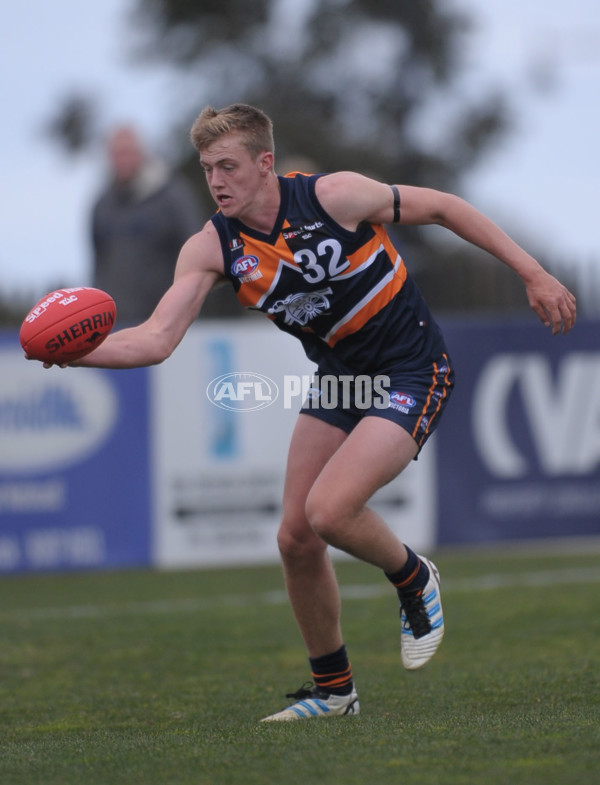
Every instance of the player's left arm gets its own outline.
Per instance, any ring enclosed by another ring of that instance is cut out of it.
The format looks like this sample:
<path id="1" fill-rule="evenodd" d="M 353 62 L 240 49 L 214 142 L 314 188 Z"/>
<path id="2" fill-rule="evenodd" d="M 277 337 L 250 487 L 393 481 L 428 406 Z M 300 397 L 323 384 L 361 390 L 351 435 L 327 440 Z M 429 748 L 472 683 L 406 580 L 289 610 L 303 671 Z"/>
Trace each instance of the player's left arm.
<path id="1" fill-rule="evenodd" d="M 490 253 L 517 273 L 524 283 L 530 306 L 546 326 L 551 326 L 553 335 L 559 332 L 567 333 L 576 322 L 576 301 L 574 295 L 490 219 L 460 197 L 435 190 L 408 186 L 398 186 L 400 201 L 400 223 L 407 225 L 437 224 L 448 229 L 458 236 Z"/>
<path id="2" fill-rule="evenodd" d="M 546 326 L 551 326 L 553 334 L 569 331 L 576 321 L 576 299 L 569 290 L 550 274 L 491 220 L 460 197 L 431 189 L 400 185 L 392 187 L 355 173 L 342 172 L 320 178 L 317 182 L 317 196 L 326 210 L 336 221 L 349 230 L 355 230 L 361 221 L 379 224 L 397 222 L 402 225 L 441 225 L 467 241 L 489 252 L 516 272 L 523 280 L 530 306 Z"/>

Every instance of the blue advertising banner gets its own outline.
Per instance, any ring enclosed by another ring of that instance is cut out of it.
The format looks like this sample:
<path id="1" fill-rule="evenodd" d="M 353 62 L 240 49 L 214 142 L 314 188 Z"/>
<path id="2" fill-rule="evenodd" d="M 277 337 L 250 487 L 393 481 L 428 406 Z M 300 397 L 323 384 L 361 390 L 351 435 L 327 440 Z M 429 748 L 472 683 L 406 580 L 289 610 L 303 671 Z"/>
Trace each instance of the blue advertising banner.
<path id="1" fill-rule="evenodd" d="M 40 363 L 25 361 L 15 333 L 0 334 L 0 574 L 23 571 L 108 568 L 149 564 L 151 549 L 151 534 L 148 375 L 145 369 L 131 371 L 109 371 L 93 369 L 43 369 Z"/>
<path id="2" fill-rule="evenodd" d="M 600 322 L 581 322 L 566 336 L 553 336 L 533 319 L 526 322 L 443 324 L 457 376 L 456 388 L 437 436 L 438 479 L 438 541 L 443 544 L 530 538 L 600 534 Z"/>

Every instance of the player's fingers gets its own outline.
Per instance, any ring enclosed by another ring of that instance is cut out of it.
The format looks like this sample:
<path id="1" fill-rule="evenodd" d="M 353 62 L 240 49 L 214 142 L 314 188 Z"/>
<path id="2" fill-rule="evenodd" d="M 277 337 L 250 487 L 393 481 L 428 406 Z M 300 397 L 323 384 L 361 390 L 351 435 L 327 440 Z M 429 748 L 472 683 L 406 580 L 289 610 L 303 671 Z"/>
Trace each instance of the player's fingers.
<path id="1" fill-rule="evenodd" d="M 561 330 L 563 324 L 560 310 L 557 306 L 549 310 L 550 323 L 552 335 L 558 334 Z"/>
<path id="2" fill-rule="evenodd" d="M 67 367 L 67 363 L 57 363 L 43 362 L 43 366 L 46 370 L 47 369 L 54 367 L 66 368 Z M 32 358 L 27 358 L 30 359 Z"/>
<path id="3" fill-rule="evenodd" d="M 26 351 L 24 355 L 26 360 L 31 361 L 38 361 L 38 359 L 29 355 Z M 43 367 L 46 368 L 51 368 L 53 364 L 47 362 L 43 362 Z"/>
<path id="4" fill-rule="evenodd" d="M 574 326 L 576 317 L 576 298 L 565 286 L 554 287 L 554 291 L 541 293 L 534 292 L 530 300 L 531 307 L 546 327 L 551 327 L 553 336 L 561 332 L 565 334 Z"/>
<path id="5" fill-rule="evenodd" d="M 569 295 L 565 300 L 565 301 L 559 308 L 562 318 L 562 331 L 564 335 L 573 327 L 576 321 L 576 303 L 575 298 L 570 292 Z"/>
<path id="6" fill-rule="evenodd" d="M 544 304 L 540 303 L 530 305 L 538 317 L 545 327 L 550 327 L 552 324 L 552 318 L 549 310 Z"/>
<path id="7" fill-rule="evenodd" d="M 576 310 L 574 305 L 570 300 L 566 300 L 550 307 L 544 306 L 535 309 L 537 313 L 544 325 L 551 328 L 553 336 L 561 332 L 565 335 L 574 326 L 576 318 Z"/>

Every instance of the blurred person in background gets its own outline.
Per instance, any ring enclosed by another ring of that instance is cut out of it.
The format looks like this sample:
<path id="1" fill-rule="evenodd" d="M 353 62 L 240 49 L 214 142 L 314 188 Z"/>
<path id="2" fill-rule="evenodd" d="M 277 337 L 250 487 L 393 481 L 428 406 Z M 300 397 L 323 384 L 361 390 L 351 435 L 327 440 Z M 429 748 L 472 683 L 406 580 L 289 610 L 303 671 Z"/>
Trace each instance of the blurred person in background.
<path id="1" fill-rule="evenodd" d="M 113 129 L 107 138 L 108 181 L 94 203 L 91 218 L 91 235 L 93 250 L 93 286 L 110 293 L 117 305 L 117 317 L 120 323 L 133 323 L 148 318 L 172 282 L 178 254 L 184 242 L 201 228 L 203 221 L 199 205 L 192 190 L 182 178 L 171 171 L 163 160 L 150 154 L 135 127 L 123 125 Z"/>

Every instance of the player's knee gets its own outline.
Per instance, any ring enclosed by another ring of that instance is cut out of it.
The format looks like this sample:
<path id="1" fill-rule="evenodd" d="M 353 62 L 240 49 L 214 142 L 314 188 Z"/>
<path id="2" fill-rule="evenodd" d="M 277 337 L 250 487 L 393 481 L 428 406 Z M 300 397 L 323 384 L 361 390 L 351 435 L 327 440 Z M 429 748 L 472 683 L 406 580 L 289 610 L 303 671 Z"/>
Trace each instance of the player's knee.
<path id="1" fill-rule="evenodd" d="M 277 542 L 280 553 L 284 561 L 298 561 L 304 559 L 312 559 L 326 548 L 326 543 L 318 537 L 305 520 L 298 525 L 291 525 L 290 519 L 284 519 L 277 534 Z"/>
<path id="2" fill-rule="evenodd" d="M 307 518 L 311 528 L 321 539 L 328 543 L 333 544 L 337 541 L 340 530 L 344 523 L 345 518 L 344 514 L 332 499 L 321 499 L 317 496 L 309 496 L 307 501 L 305 510 Z"/>

